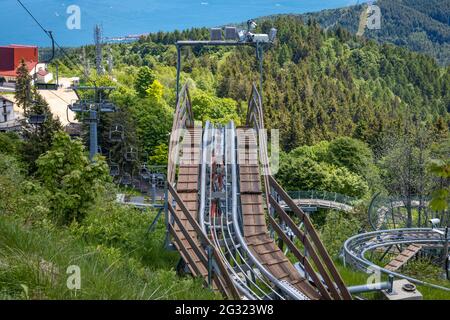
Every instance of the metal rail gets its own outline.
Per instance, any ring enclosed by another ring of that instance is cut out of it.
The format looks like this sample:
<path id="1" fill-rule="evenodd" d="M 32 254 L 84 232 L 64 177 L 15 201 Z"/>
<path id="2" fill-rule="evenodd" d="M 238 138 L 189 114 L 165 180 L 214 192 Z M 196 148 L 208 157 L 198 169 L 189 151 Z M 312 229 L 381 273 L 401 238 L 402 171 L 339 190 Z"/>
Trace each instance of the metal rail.
<path id="1" fill-rule="evenodd" d="M 298 300 L 308 300 L 308 297 L 302 294 L 291 289 L 290 286 L 277 279 L 272 273 L 268 271 L 266 267 L 261 263 L 248 246 L 240 228 L 241 227 L 236 227 L 235 230 L 237 238 L 240 244 L 247 254 L 249 258 L 252 262 L 269 281 L 273 283 L 282 293 L 293 299 Z M 233 191 L 232 206 L 233 212 L 232 214 L 233 218 L 233 222 L 235 226 L 240 226 L 238 214 L 238 193 L 237 166 L 236 151 L 234 157 L 231 162 L 232 172 L 232 179 Z M 236 150 L 236 144 L 235 146 L 236 136 L 234 124 L 235 123 L 231 123 L 231 130 L 232 134 L 231 141 L 231 145 L 232 150 Z"/>
<path id="2" fill-rule="evenodd" d="M 232 189 L 230 193 L 229 186 L 228 167 L 224 171 L 224 179 L 223 184 L 225 187 L 226 196 L 225 211 L 221 215 L 220 231 L 225 248 L 223 252 L 223 257 L 231 271 L 236 281 L 240 283 L 239 288 L 246 293 L 247 298 L 262 300 L 263 299 L 273 299 L 267 292 L 272 292 L 272 294 L 282 299 L 283 297 L 274 290 L 271 287 L 261 275 L 253 269 L 248 260 L 240 250 L 240 245 L 235 242 L 234 234 L 236 227 L 230 219 L 232 215 L 232 205 L 229 205 L 229 194 L 233 195 Z M 220 149 L 221 153 L 218 155 L 223 155 L 224 165 L 228 166 L 228 156 L 230 152 L 232 159 L 235 151 L 227 145 L 227 138 L 225 134 L 225 130 L 221 129 Z M 218 247 L 223 248 L 220 244 L 218 232 L 218 228 L 213 228 L 214 236 Z M 214 214 L 213 226 L 218 226 L 217 221 L 217 216 Z M 244 281 L 235 270 L 236 268 L 244 278 Z M 258 278 L 261 284 L 258 286 L 256 279 Z M 231 181 L 231 190 L 234 184 Z M 234 257 L 237 252 L 238 258 Z M 224 215 L 226 219 L 224 226 Z M 234 226 L 232 231 L 230 226 Z M 231 249 L 229 244 L 231 241 Z M 213 134 L 214 138 L 217 135 Z M 226 235 L 230 236 L 227 239 Z M 232 264 L 236 265 L 233 268 Z"/>
<path id="3" fill-rule="evenodd" d="M 405 228 L 401 229 L 381 230 L 356 235 L 348 239 L 344 244 L 344 263 L 352 266 L 358 270 L 368 273 L 378 272 L 394 276 L 398 278 L 405 279 L 411 282 L 422 285 L 447 291 L 450 291 L 450 288 L 437 285 L 424 281 L 396 272 L 387 269 L 377 265 L 366 258 L 366 254 L 379 248 L 413 244 L 432 245 L 438 247 L 443 246 L 444 241 L 439 233 L 435 229 L 427 228 Z"/>

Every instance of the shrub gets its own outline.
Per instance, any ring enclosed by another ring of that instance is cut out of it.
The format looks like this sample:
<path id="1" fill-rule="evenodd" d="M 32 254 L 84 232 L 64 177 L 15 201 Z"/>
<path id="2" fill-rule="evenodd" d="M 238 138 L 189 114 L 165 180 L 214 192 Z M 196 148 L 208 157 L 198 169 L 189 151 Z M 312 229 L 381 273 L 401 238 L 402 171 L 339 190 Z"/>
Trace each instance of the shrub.
<path id="1" fill-rule="evenodd" d="M 330 211 L 326 218 L 326 221 L 324 225 L 321 229 L 321 239 L 326 247 L 328 251 L 331 255 L 335 257 L 339 255 L 341 249 L 345 241 L 350 237 L 358 233 L 361 227 L 359 221 L 345 213 L 334 211 Z"/>
<path id="2" fill-rule="evenodd" d="M 56 133 L 51 149 L 37 160 L 38 169 L 37 174 L 38 178 L 42 181 L 43 185 L 50 193 L 50 200 L 52 213 L 58 222 L 65 224 L 75 221 L 81 221 L 90 206 L 92 205 L 96 198 L 104 189 L 103 185 L 110 180 L 108 166 L 102 157 L 98 157 L 91 163 L 85 153 L 81 140 L 71 140 L 67 134 L 63 133 Z"/>

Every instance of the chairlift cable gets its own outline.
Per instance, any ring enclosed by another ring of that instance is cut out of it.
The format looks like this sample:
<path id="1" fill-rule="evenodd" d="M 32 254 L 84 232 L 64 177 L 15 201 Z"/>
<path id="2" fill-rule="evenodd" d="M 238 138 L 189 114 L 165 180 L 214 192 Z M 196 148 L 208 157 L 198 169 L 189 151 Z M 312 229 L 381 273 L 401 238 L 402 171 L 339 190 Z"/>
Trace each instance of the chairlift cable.
<path id="1" fill-rule="evenodd" d="M 50 31 L 46 30 L 43 26 L 27 7 L 25 6 L 21 0 L 17 0 L 17 1 L 28 14 L 36 23 L 42 30 L 52 41 L 54 43 L 67 59 L 69 59 L 78 70 L 83 73 L 84 71 L 78 64 L 77 62 L 74 62 L 73 58 L 70 57 L 64 49 L 59 44 L 54 38 Z M 96 83 L 94 79 L 93 79 L 88 76 L 87 79 L 90 79 L 96 86 L 95 82 Z M 81 62 L 81 60 L 78 61 Z"/>

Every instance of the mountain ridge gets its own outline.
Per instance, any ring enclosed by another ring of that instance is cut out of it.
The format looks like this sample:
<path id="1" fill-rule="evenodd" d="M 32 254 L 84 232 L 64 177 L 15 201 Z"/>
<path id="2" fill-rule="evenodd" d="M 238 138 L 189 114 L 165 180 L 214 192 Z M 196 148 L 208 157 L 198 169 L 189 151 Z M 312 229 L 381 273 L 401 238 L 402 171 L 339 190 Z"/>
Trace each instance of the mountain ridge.
<path id="1" fill-rule="evenodd" d="M 379 0 L 375 4 L 379 6 L 381 11 L 381 30 L 370 30 L 366 28 L 364 31 L 364 37 L 375 40 L 380 43 L 392 43 L 399 46 L 405 47 L 413 51 L 429 55 L 435 58 L 440 65 L 446 66 L 450 64 L 450 2 L 443 0 L 431 0 L 427 1 L 413 0 Z M 287 15 L 297 17 L 306 21 L 312 19 L 316 20 L 323 29 L 333 29 L 340 26 L 355 34 L 358 30 L 361 12 L 367 7 L 367 3 L 353 6 L 335 9 L 328 9 L 316 12 L 301 14 L 289 14 Z M 261 20 L 270 19 L 279 15 L 259 18 Z"/>

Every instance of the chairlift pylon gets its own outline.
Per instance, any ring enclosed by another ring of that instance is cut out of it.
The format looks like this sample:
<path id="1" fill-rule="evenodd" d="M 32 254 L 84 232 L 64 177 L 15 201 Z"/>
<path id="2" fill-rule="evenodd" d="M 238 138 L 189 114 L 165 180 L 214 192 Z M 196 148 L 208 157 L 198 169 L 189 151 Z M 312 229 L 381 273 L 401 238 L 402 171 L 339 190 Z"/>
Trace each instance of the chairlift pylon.
<path id="1" fill-rule="evenodd" d="M 112 150 L 109 150 L 108 163 L 110 170 L 110 176 L 114 177 L 114 178 L 119 176 L 121 171 L 118 163 L 112 160 Z"/>
<path id="2" fill-rule="evenodd" d="M 120 174 L 120 168 L 118 164 L 110 161 L 109 163 L 110 171 L 110 176 L 115 177 L 119 176 Z"/>

